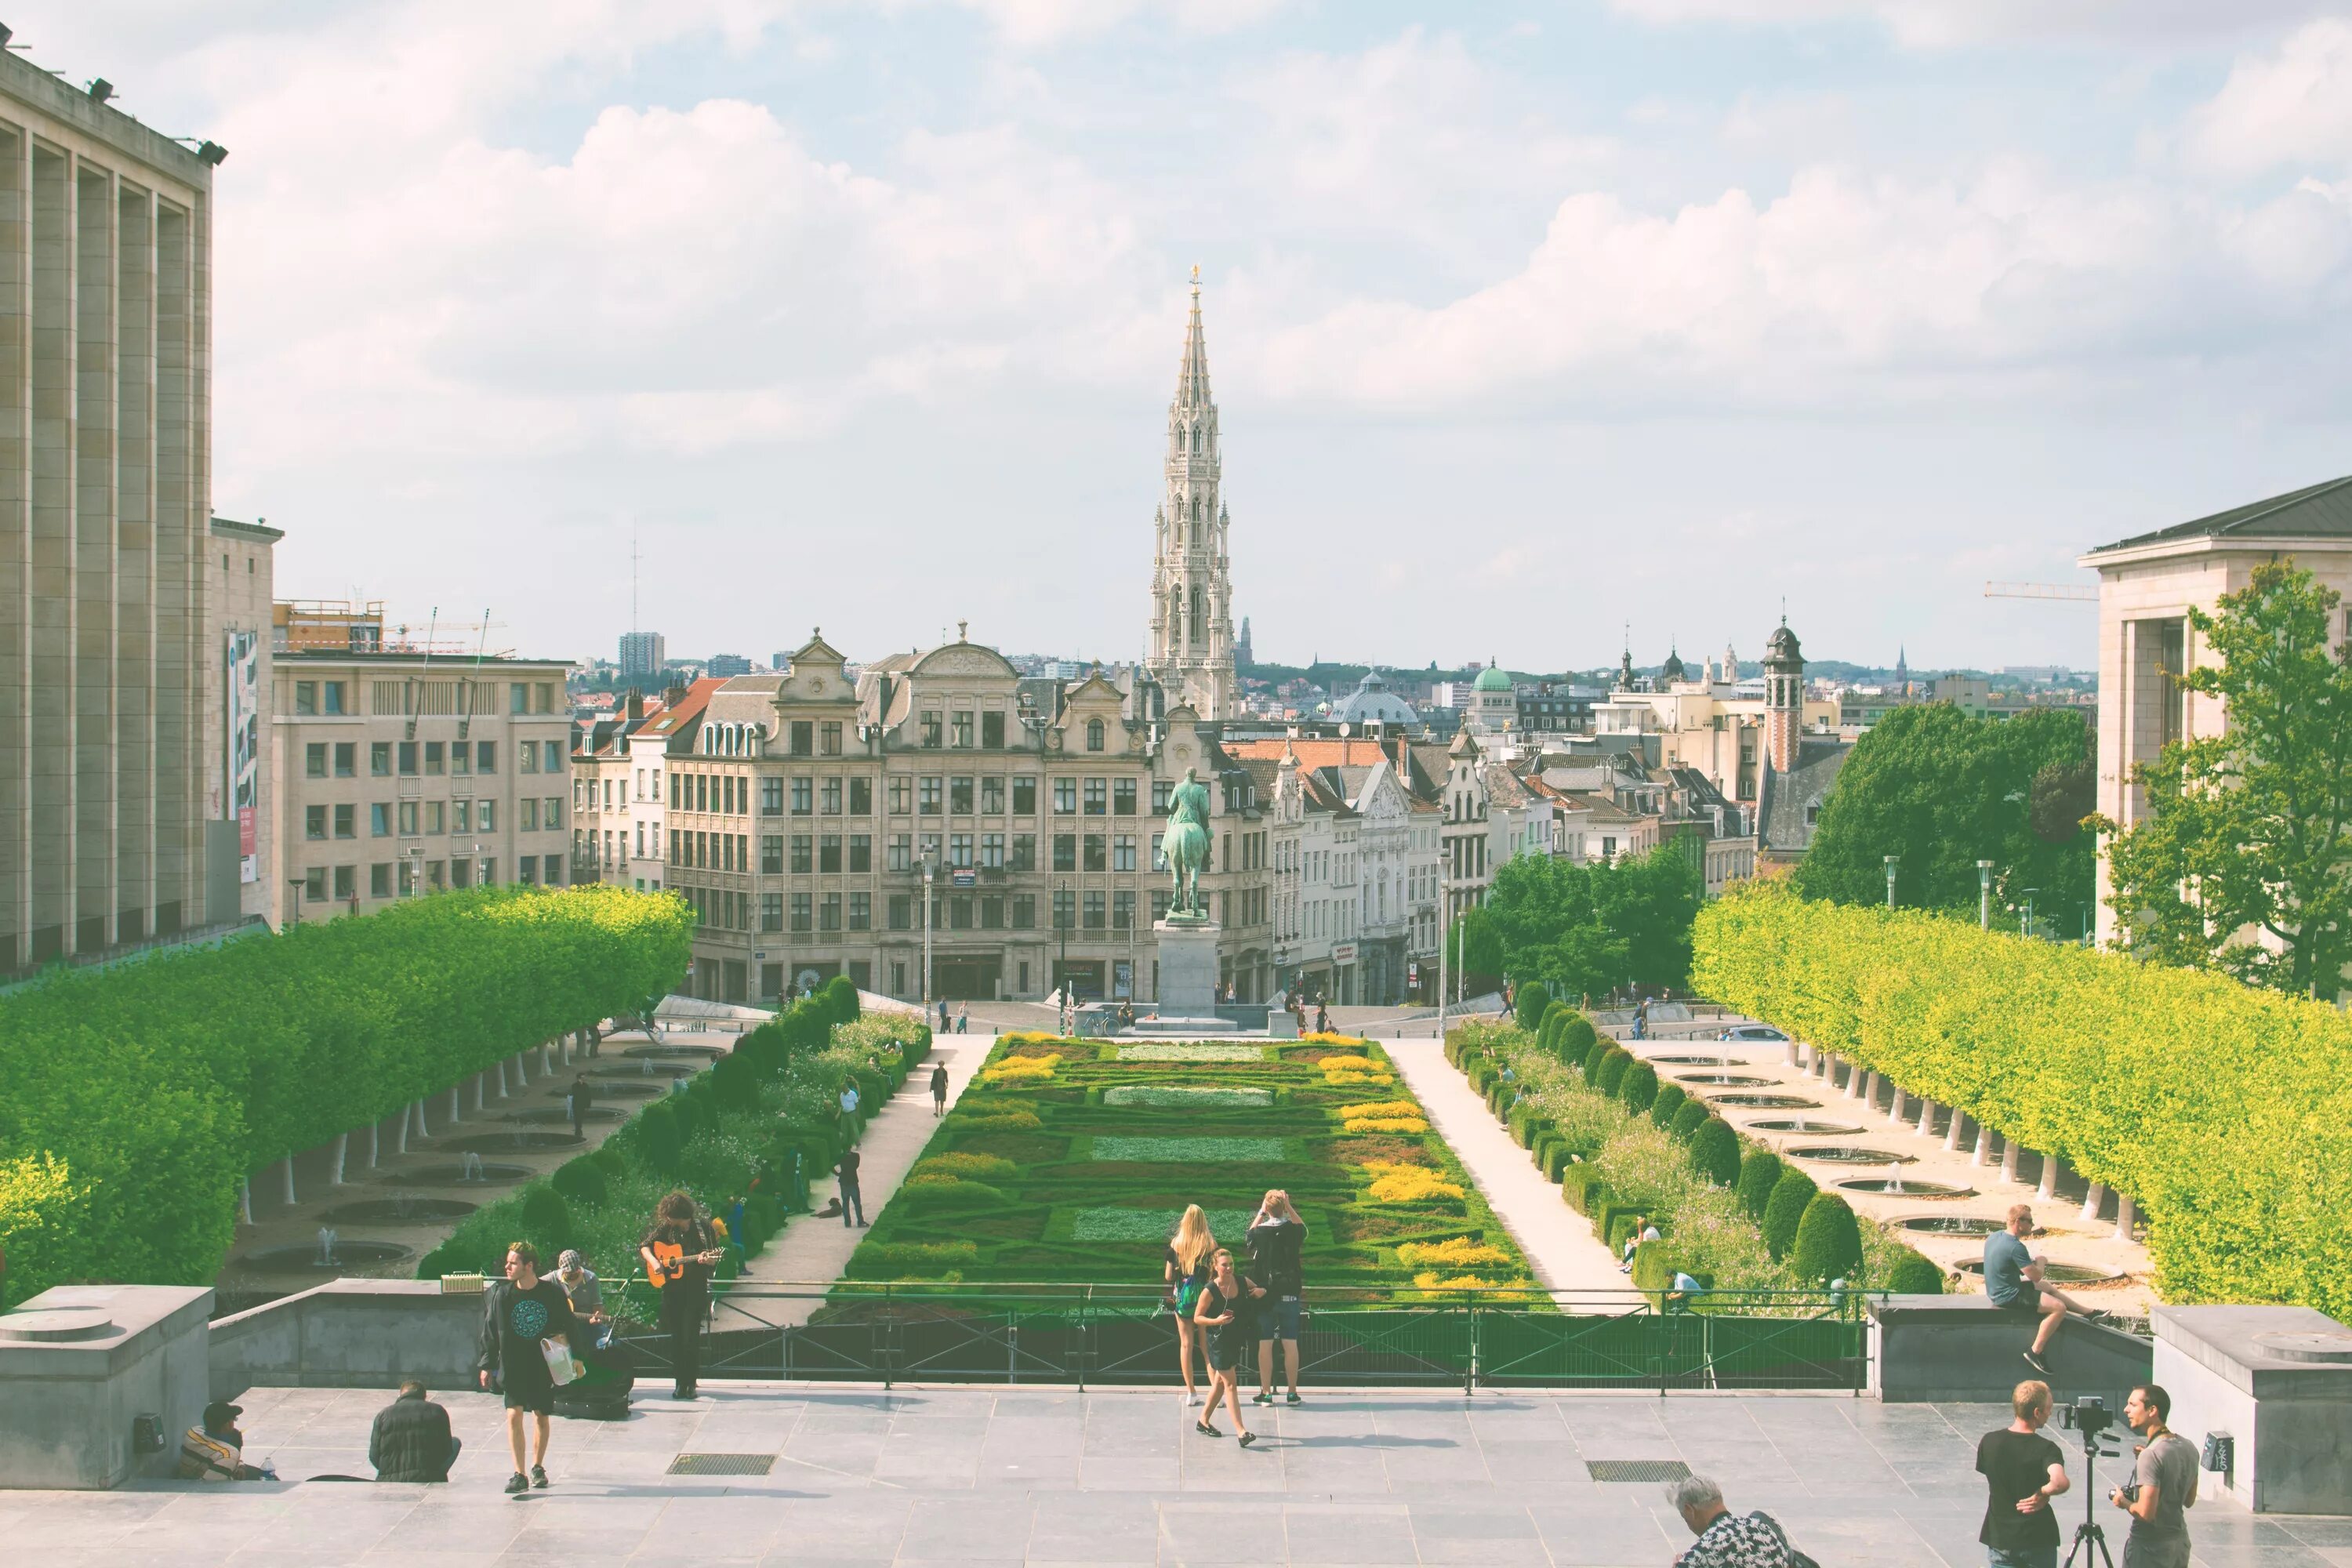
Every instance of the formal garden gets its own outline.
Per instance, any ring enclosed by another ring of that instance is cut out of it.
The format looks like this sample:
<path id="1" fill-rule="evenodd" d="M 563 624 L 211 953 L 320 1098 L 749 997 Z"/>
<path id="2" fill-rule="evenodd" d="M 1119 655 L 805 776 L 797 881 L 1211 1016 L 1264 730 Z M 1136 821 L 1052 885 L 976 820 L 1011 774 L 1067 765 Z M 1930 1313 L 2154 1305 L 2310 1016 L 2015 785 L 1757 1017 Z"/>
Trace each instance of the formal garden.
<path id="1" fill-rule="evenodd" d="M 1034 1035 L 1003 1037 L 851 1260 L 852 1279 L 1134 1286 L 1158 1294 L 1164 1247 L 1185 1205 L 1201 1204 L 1221 1245 L 1235 1247 L 1266 1189 L 1286 1189 L 1308 1227 L 1304 1279 L 1321 1300 L 1375 1301 L 1528 1283 L 1526 1259 L 1378 1045 L 1330 1035 L 1293 1041 L 1097 1042 Z"/>

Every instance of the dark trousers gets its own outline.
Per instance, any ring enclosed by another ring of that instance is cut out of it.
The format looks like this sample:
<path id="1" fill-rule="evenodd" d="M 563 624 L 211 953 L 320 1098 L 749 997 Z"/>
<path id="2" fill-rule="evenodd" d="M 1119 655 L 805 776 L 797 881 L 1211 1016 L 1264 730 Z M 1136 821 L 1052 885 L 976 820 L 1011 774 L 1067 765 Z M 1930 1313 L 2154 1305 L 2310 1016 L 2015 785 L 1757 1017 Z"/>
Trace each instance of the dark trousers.
<path id="1" fill-rule="evenodd" d="M 662 1289 L 658 1309 L 659 1326 L 670 1337 L 674 1383 L 677 1389 L 691 1392 L 698 1383 L 701 1331 L 708 1313 L 708 1292 L 678 1282 Z"/>
<path id="2" fill-rule="evenodd" d="M 845 1226 L 853 1225 L 852 1212 L 855 1208 L 855 1224 L 865 1225 L 862 1199 L 857 1184 L 854 1181 L 845 1180 L 840 1186 L 840 1198 Z"/>

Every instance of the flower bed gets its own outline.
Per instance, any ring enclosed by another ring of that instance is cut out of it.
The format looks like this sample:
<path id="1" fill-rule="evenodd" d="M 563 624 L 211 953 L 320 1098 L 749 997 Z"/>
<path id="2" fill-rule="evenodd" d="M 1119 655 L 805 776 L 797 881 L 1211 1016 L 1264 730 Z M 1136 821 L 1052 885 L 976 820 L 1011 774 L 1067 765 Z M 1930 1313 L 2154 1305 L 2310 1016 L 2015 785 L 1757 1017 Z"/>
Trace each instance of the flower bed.
<path id="1" fill-rule="evenodd" d="M 1530 1273 L 1517 1247 L 1412 1096 L 1395 1087 L 1395 1068 L 1377 1045 L 1342 1037 L 1301 1044 L 1062 1042 L 1049 1079 L 1007 1063 L 1044 1059 L 1033 1037 L 1003 1040 L 924 1152 L 920 1176 L 883 1208 L 848 1267 L 851 1279 L 1126 1283 L 1157 1291 L 1164 1246 L 1186 1203 L 1201 1204 L 1221 1245 L 1237 1248 L 1265 1190 L 1286 1189 L 1309 1226 L 1304 1269 L 1308 1285 L 1363 1290 L 1368 1299 L 1416 1300 L 1416 1275 L 1524 1284 Z M 1367 1136 L 1347 1136 L 1352 1123 L 1378 1123 Z"/>

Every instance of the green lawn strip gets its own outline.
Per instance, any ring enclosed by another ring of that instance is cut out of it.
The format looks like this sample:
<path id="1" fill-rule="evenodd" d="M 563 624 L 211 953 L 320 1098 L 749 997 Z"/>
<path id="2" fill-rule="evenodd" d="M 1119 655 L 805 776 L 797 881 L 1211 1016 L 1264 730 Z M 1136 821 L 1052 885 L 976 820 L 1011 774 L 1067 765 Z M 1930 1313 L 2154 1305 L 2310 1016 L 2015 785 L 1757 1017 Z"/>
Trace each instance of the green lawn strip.
<path id="1" fill-rule="evenodd" d="M 1268 1187 L 1286 1189 L 1309 1226 L 1304 1272 L 1310 1287 L 1341 1287 L 1384 1302 L 1424 1298 L 1398 1247 L 1465 1239 L 1501 1250 L 1506 1261 L 1434 1271 L 1446 1285 L 1468 1272 L 1498 1284 L 1524 1284 L 1532 1277 L 1523 1256 L 1444 1141 L 1433 1131 L 1346 1132 L 1342 1110 L 1363 1105 L 1391 1107 L 1383 1120 L 1428 1119 L 1377 1045 L 1249 1045 L 1249 1059 L 1200 1059 L 1202 1052 L 1136 1053 L 1139 1042 L 1112 1045 L 1013 1035 L 1001 1041 L 849 1262 L 848 1279 L 970 1287 L 1005 1282 L 1159 1289 L 1165 1240 L 1184 1204 L 1201 1204 L 1221 1244 L 1239 1248 L 1244 1227 Z M 1391 1203 L 1370 1198 L 1375 1160 L 1420 1168 L 1462 1192 Z M 1364 1056 L 1388 1082 L 1330 1082 L 1317 1060 L 1338 1053 Z M 1013 1071 L 990 1082 L 991 1071 L 1013 1058 L 1056 1057 L 1051 1077 Z M 1003 1165 L 931 1161 L 949 1154 L 991 1156 Z"/>

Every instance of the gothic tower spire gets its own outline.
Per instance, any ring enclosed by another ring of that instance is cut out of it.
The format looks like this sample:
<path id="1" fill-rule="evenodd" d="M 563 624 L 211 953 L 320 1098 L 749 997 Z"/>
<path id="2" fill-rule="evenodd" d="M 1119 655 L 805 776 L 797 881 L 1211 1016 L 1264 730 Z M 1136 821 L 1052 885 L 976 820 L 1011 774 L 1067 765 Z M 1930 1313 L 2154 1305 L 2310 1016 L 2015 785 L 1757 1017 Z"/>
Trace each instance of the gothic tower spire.
<path id="1" fill-rule="evenodd" d="M 1238 714 L 1227 537 L 1229 520 L 1220 496 L 1221 461 L 1217 409 L 1211 395 L 1197 265 L 1192 273 L 1190 311 L 1175 395 L 1171 402 L 1163 470 L 1164 494 L 1156 520 L 1149 666 L 1171 704 L 1184 702 L 1203 719 L 1224 720 Z"/>

